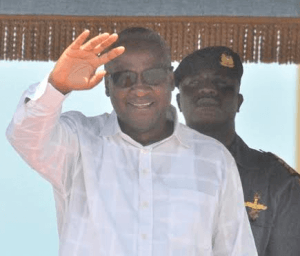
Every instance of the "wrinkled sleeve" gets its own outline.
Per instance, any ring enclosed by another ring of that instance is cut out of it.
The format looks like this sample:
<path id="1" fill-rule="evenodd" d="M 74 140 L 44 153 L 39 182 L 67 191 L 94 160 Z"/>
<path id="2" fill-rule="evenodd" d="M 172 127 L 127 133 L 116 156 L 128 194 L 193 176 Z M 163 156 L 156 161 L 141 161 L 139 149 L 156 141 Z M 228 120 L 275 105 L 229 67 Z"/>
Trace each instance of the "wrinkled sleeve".
<path id="1" fill-rule="evenodd" d="M 242 187 L 238 171 L 234 159 L 228 154 L 226 157 L 226 161 L 223 173 L 222 182 L 222 189 L 220 190 L 219 203 L 219 209 L 217 217 L 216 217 L 213 240 L 213 248 L 214 256 L 256 256 L 257 252 L 253 236 L 244 205 L 244 200 Z"/>
<path id="2" fill-rule="evenodd" d="M 295 175 L 290 177 L 289 181 L 284 188 L 278 201 L 278 205 L 275 220 L 272 229 L 270 237 L 265 256 L 295 256 L 300 255 L 300 184 L 299 177 Z"/>
<path id="3" fill-rule="evenodd" d="M 32 85 L 28 90 L 24 92 L 19 103 L 16 111 L 6 131 L 6 135 L 8 140 L 18 153 L 28 164 L 53 185 L 56 190 L 62 193 L 68 180 L 68 172 L 71 170 L 78 153 L 78 138 L 75 127 L 71 120 L 66 118 L 60 118 L 62 104 L 66 96 L 57 91 L 52 85 L 48 83 L 48 76 L 41 83 Z"/>

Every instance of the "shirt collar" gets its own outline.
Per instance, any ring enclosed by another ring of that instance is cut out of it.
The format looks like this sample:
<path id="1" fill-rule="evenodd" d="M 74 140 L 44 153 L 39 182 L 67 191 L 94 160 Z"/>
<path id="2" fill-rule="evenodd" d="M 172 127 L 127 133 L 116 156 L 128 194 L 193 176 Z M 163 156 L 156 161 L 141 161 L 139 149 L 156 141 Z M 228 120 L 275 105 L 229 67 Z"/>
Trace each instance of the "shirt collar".
<path id="1" fill-rule="evenodd" d="M 241 155 L 241 151 L 243 153 L 247 151 L 248 149 L 248 147 L 242 139 L 236 134 L 231 144 L 227 147 L 230 152 L 234 157 L 237 163 L 238 162 L 242 162 L 244 153 L 243 155 L 242 153 Z"/>
<path id="2" fill-rule="evenodd" d="M 176 137 L 179 142 L 184 146 L 188 148 L 191 146 L 188 143 L 188 142 L 190 138 L 189 134 L 186 133 L 186 130 L 182 129 L 183 124 L 179 123 L 178 119 L 178 115 L 176 109 L 173 105 L 170 105 L 169 111 L 167 113 L 167 119 L 172 120 L 174 123 L 174 129 L 173 133 L 170 137 L 174 136 L 175 137 Z"/>
<path id="3" fill-rule="evenodd" d="M 189 139 L 188 135 L 185 130 L 182 129 L 182 124 L 179 123 L 176 109 L 174 106 L 170 105 L 170 107 L 167 111 L 167 119 L 168 119 L 174 122 L 174 130 L 171 136 L 163 140 L 164 141 L 170 139 L 174 137 L 183 145 L 188 148 L 190 147 L 188 143 L 187 143 Z M 119 134 L 123 137 L 128 137 L 128 135 L 124 134 L 121 129 L 119 125 L 117 115 L 114 109 L 109 116 L 106 122 L 101 130 L 99 135 L 102 136 L 108 137 L 113 136 L 117 134 Z"/>
<path id="4" fill-rule="evenodd" d="M 122 132 L 117 119 L 117 115 L 114 109 L 111 113 L 112 114 L 107 114 L 108 116 L 108 118 L 100 132 L 100 136 L 108 137 L 113 136 L 117 134 Z"/>
<path id="5" fill-rule="evenodd" d="M 248 147 L 246 143 L 236 134 L 234 139 L 230 146 L 229 145 L 228 149 L 234 158 L 237 164 L 242 167 L 246 168 L 257 169 L 258 167 L 258 161 L 261 154 L 261 153 L 258 152 Z"/>

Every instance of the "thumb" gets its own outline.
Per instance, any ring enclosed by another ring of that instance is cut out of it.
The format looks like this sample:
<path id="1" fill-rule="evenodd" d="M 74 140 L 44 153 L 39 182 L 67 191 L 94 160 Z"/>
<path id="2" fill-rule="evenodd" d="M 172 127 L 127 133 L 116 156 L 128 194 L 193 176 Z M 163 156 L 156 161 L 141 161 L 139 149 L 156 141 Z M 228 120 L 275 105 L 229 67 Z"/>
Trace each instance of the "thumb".
<path id="1" fill-rule="evenodd" d="M 90 80 L 89 85 L 90 89 L 94 87 L 101 82 L 106 73 L 106 71 L 104 70 L 102 70 L 94 74 L 92 78 Z"/>

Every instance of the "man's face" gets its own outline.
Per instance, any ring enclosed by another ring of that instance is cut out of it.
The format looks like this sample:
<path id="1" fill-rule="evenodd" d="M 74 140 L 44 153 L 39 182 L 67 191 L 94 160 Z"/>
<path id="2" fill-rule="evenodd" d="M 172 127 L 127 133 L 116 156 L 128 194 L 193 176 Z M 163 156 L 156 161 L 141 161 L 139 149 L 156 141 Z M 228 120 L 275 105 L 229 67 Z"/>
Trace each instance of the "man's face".
<path id="1" fill-rule="evenodd" d="M 224 124 L 228 122 L 234 122 L 235 115 L 238 111 L 243 101 L 243 97 L 239 92 L 239 88 L 240 84 L 237 78 L 231 78 L 224 72 L 212 69 L 200 69 L 202 71 L 195 75 L 187 77 L 179 84 L 180 95 L 177 98 L 180 109 L 183 113 L 187 125 L 193 128 L 205 125 L 217 125 Z"/>
<path id="2" fill-rule="evenodd" d="M 141 50 L 127 49 L 124 54 L 118 57 L 113 63 L 109 69 L 110 76 L 105 79 L 106 93 L 110 98 L 115 111 L 116 111 L 121 128 L 133 132 L 143 132 L 150 131 L 155 127 L 165 125 L 167 108 L 170 106 L 171 98 L 171 93 L 174 88 L 173 81 L 173 72 L 171 72 L 162 55 L 162 50 Z"/>

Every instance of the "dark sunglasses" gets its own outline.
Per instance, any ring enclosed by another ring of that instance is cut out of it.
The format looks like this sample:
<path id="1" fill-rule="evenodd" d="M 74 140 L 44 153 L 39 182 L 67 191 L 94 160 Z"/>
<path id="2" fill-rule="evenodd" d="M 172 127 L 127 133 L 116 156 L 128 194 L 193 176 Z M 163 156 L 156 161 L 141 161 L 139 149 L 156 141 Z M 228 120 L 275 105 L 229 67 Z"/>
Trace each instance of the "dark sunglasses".
<path id="1" fill-rule="evenodd" d="M 141 73 L 141 77 L 143 82 L 149 85 L 153 86 L 158 85 L 162 83 L 166 80 L 168 73 L 168 72 L 173 70 L 173 69 L 172 65 L 171 67 L 167 67 L 153 68 L 145 70 Z M 121 72 L 117 72 L 106 75 L 111 78 L 113 82 L 116 87 L 124 88 L 128 88 L 135 84 L 137 80 L 138 74 L 138 73 L 131 71 L 119 71 Z"/>

